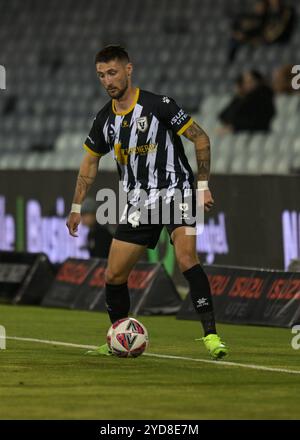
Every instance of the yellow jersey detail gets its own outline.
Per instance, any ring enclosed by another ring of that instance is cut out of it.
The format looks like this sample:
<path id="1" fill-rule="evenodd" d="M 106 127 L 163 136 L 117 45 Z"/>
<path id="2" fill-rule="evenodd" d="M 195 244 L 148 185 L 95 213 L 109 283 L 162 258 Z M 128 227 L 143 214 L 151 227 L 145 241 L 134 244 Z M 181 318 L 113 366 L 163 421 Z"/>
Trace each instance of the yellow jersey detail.
<path id="1" fill-rule="evenodd" d="M 183 134 L 185 130 L 191 126 L 193 122 L 194 122 L 192 118 L 190 118 L 188 122 L 177 132 L 177 135 L 179 135 Z"/>
<path id="2" fill-rule="evenodd" d="M 103 155 L 104 154 L 97 153 L 95 152 L 85 144 L 84 143 L 83 148 L 87 151 L 92 155 L 98 157 L 102 157 Z"/>
<path id="3" fill-rule="evenodd" d="M 137 88 L 134 100 L 130 107 L 125 111 L 121 112 L 117 112 L 115 105 L 115 101 L 113 98 L 112 103 L 112 108 L 113 112 L 117 115 L 126 115 L 130 113 L 133 109 L 135 106 L 137 102 L 139 97 L 140 90 L 141 89 Z"/>

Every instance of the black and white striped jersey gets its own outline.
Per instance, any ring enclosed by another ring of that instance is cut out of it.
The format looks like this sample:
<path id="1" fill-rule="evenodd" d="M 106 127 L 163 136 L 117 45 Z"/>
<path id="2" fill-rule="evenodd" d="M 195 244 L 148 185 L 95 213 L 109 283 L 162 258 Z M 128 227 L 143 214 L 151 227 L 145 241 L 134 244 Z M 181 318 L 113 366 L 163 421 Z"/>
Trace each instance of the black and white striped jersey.
<path id="1" fill-rule="evenodd" d="M 110 152 L 116 161 L 121 181 L 126 192 L 133 190 L 143 189 L 149 191 L 156 189 L 167 189 L 171 196 L 173 188 L 184 189 L 192 189 L 194 180 L 193 174 L 185 154 L 180 136 L 192 123 L 192 118 L 169 97 L 154 94 L 137 88 L 135 99 L 132 105 L 126 112 L 118 113 L 115 108 L 114 100 L 110 100 L 98 113 L 94 121 L 88 137 L 85 142 L 84 147 L 89 153 L 100 157 Z"/>

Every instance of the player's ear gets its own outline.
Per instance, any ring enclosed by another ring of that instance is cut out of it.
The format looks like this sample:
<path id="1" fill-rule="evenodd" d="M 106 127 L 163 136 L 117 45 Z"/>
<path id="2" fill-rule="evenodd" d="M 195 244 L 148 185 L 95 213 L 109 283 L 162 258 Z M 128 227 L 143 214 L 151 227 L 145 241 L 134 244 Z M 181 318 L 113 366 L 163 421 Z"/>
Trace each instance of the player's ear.
<path id="1" fill-rule="evenodd" d="M 132 63 L 127 63 L 126 67 L 127 75 L 130 77 L 132 75 L 133 67 Z"/>

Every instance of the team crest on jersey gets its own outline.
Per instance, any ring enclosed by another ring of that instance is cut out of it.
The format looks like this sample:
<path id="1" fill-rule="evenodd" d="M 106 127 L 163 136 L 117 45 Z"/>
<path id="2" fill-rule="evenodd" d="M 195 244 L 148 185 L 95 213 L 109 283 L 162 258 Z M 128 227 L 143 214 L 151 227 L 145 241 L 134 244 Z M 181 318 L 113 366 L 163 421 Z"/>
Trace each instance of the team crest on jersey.
<path id="1" fill-rule="evenodd" d="M 136 122 L 138 131 L 143 132 L 145 132 L 148 128 L 148 120 L 146 116 L 138 118 L 137 117 Z"/>

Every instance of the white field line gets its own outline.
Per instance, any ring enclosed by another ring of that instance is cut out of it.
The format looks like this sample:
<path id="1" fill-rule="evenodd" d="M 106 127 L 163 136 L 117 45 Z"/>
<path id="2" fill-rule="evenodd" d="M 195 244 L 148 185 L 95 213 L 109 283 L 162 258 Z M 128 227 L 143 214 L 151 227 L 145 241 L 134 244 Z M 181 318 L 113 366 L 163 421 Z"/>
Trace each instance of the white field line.
<path id="1" fill-rule="evenodd" d="M 149 353 L 144 353 L 143 356 L 154 357 L 164 359 L 185 360 L 194 362 L 198 362 L 212 364 L 219 366 L 223 365 L 233 367 L 239 367 L 243 368 L 259 370 L 263 371 L 283 373 L 292 374 L 296 374 L 300 375 L 300 370 L 292 370 L 281 368 L 270 367 L 258 365 L 250 364 L 245 364 L 233 362 L 223 361 L 218 361 L 186 357 L 168 355 Z M 98 346 L 90 345 L 85 345 L 58 341 L 38 339 L 7 336 L 6 339 L 21 341 L 30 342 L 35 342 L 44 344 L 57 345 L 69 347 L 73 347 L 85 349 L 94 349 Z"/>

